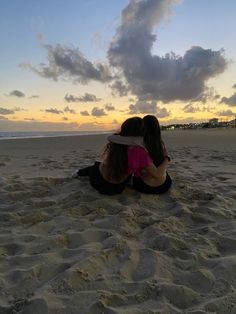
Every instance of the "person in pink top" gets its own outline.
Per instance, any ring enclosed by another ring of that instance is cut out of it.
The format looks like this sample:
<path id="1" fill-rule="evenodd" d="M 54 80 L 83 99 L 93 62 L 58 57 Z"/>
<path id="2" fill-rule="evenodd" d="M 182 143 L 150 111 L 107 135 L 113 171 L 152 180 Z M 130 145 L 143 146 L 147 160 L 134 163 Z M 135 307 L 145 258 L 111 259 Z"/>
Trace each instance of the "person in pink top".
<path id="1" fill-rule="evenodd" d="M 170 160 L 167 150 L 161 136 L 161 130 L 158 119 L 152 115 L 147 115 L 143 118 L 144 136 L 143 141 L 153 163 L 144 169 L 146 170 L 139 173 L 134 173 L 133 182 L 133 187 L 137 190 L 143 193 L 154 194 L 160 194 L 164 193 L 169 190 L 172 184 L 172 181 L 167 171 L 168 164 Z M 155 168 L 159 169 L 157 174 Z"/>
<path id="2" fill-rule="evenodd" d="M 160 194 L 168 191 L 172 184 L 172 181 L 167 171 L 168 164 L 170 160 L 164 143 L 161 136 L 161 131 L 160 126 L 158 120 L 154 115 L 148 115 L 143 118 L 143 138 L 136 138 L 124 136 L 117 134 L 109 136 L 107 139 L 114 143 L 124 144 L 129 146 L 128 153 L 131 151 L 132 152 L 131 159 L 131 168 L 133 165 L 133 177 L 132 182 L 135 189 L 143 193 L 154 194 Z M 133 154 L 137 148 L 139 151 L 142 146 L 144 149 L 141 162 L 143 166 L 137 170 L 134 169 L 136 164 L 137 160 Z"/>
<path id="3" fill-rule="evenodd" d="M 143 127 L 143 120 L 138 117 L 133 117 L 124 121 L 118 134 L 122 140 L 128 139 L 128 143 L 115 143 L 111 141 L 105 147 L 101 162 L 97 162 L 92 166 L 81 169 L 76 173 L 77 177 L 84 176 L 89 176 L 89 180 L 91 185 L 102 194 L 112 195 L 120 193 L 124 190 L 127 183 L 134 174 L 137 177 L 145 174 L 159 178 L 162 165 L 156 167 L 146 148 L 145 147 L 142 142 L 142 137 L 144 132 Z M 131 145 L 127 144 L 131 141 Z"/>

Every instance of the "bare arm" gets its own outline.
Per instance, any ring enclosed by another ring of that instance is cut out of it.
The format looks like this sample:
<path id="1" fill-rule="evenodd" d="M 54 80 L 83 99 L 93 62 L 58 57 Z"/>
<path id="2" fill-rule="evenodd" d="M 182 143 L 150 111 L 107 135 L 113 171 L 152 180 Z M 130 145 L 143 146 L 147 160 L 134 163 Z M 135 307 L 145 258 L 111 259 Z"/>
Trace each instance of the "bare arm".
<path id="1" fill-rule="evenodd" d="M 166 148 L 164 141 L 162 139 L 161 144 L 162 142 L 162 147 L 164 156 L 168 159 L 169 162 L 171 159 Z"/>
<path id="2" fill-rule="evenodd" d="M 152 163 L 145 167 L 144 168 L 147 174 L 153 177 L 154 178 L 158 179 L 164 176 L 165 176 L 168 165 L 168 160 L 166 157 L 163 162 L 157 167 Z"/>
<path id="3" fill-rule="evenodd" d="M 108 141 L 113 143 L 126 145 L 129 146 L 139 146 L 144 147 L 143 141 L 143 137 L 125 136 L 121 136 L 117 134 L 112 134 L 107 137 Z"/>

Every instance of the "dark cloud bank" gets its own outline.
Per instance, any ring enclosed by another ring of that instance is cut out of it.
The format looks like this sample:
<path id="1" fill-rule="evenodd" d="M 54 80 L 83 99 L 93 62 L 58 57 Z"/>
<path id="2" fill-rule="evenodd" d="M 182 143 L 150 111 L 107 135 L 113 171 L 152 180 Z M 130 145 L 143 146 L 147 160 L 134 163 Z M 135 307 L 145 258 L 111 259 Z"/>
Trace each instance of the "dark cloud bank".
<path id="1" fill-rule="evenodd" d="M 123 10 L 121 24 L 117 30 L 115 38 L 111 44 L 108 53 L 108 57 L 111 65 L 119 69 L 123 74 L 126 80 L 128 90 L 142 100 L 160 100 L 164 102 L 168 102 L 178 100 L 187 101 L 197 97 L 205 90 L 205 84 L 207 80 L 221 73 L 225 70 L 227 63 L 223 55 L 223 50 L 215 51 L 197 46 L 191 48 L 185 52 L 184 56 L 178 56 L 173 53 L 167 54 L 163 57 L 152 55 L 151 51 L 156 38 L 153 32 L 154 28 L 158 25 L 169 15 L 171 6 L 178 1 L 172 0 L 147 0 L 145 1 L 130 1 L 127 7 Z"/>
<path id="2" fill-rule="evenodd" d="M 222 97 L 221 102 L 222 103 L 223 103 L 229 106 L 236 106 L 236 91 L 234 94 L 229 97 Z"/>
<path id="3" fill-rule="evenodd" d="M 42 46 L 47 50 L 48 64 L 41 64 L 37 67 L 30 64 L 24 64 L 23 66 L 27 67 L 43 77 L 52 79 L 56 81 L 60 78 L 71 80 L 76 83 L 86 84 L 92 80 L 108 84 L 114 92 L 122 96 L 127 95 L 129 92 L 137 97 L 138 103 L 130 107 L 131 112 L 141 112 L 140 101 L 161 101 L 165 103 L 178 100 L 183 101 L 191 101 L 200 97 L 205 93 L 207 80 L 221 74 L 226 68 L 227 64 L 223 50 L 214 51 L 210 49 L 205 49 L 199 46 L 192 47 L 185 52 L 183 56 L 178 56 L 172 52 L 163 56 L 153 55 L 152 50 L 156 37 L 154 34 L 155 28 L 159 26 L 170 14 L 173 5 L 178 4 L 177 0 L 131 0 L 122 12 L 121 21 L 119 26 L 107 52 L 108 62 L 107 64 L 91 62 L 84 56 L 78 48 L 64 46 L 59 44 L 55 46 L 49 45 Z M 66 95 L 64 99 L 68 102 L 85 101 L 99 101 L 97 100 L 89 99 L 88 94 L 83 97 L 78 97 L 71 95 Z M 146 103 L 149 109 L 145 108 L 143 112 L 155 112 L 153 103 Z M 224 99 L 225 103 L 234 103 L 234 99 Z M 163 112 L 163 115 L 168 114 Z"/>

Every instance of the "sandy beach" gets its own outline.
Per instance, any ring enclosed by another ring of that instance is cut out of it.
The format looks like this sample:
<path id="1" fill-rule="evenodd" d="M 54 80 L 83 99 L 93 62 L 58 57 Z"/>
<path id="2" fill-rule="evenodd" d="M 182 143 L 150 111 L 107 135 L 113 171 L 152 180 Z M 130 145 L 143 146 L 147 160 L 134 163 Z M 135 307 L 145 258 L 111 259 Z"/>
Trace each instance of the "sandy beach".
<path id="1" fill-rule="evenodd" d="M 232 314 L 236 312 L 236 129 L 202 129 L 194 130 L 164 131 L 163 136 L 172 159 L 169 169 L 173 182 L 172 189 L 163 195 L 147 195 L 136 192 L 129 186 L 122 194 L 115 196 L 101 195 L 90 186 L 87 178 L 71 179 L 71 173 L 78 168 L 92 164 L 99 156 L 106 141 L 106 135 L 92 135 L 68 137 L 0 140 L 0 313 L 43 314 L 93 314 L 97 313 L 112 314 L 149 314 L 153 313 L 168 314 L 182 313 L 201 314 L 207 313 Z"/>

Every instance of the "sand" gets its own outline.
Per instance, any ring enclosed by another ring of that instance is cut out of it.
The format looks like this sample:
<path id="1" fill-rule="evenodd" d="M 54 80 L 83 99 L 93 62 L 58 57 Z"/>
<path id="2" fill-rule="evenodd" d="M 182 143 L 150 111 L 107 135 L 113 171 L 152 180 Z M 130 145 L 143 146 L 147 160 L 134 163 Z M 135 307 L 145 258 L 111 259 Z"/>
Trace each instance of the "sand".
<path id="1" fill-rule="evenodd" d="M 143 195 L 128 187 L 122 194 L 115 196 L 101 195 L 90 187 L 87 178 L 71 179 L 70 175 L 75 169 L 92 163 L 99 156 L 102 147 L 106 142 L 106 135 L 32 139 L 0 140 L 0 313 L 71 314 L 117 313 L 121 314 L 156 313 L 189 313 L 193 314 L 214 313 L 227 314 L 236 312 L 236 137 L 236 129 L 214 129 L 210 130 L 199 130 L 165 131 L 163 135 L 172 158 L 169 172 L 173 180 L 173 187 L 164 195 Z"/>

